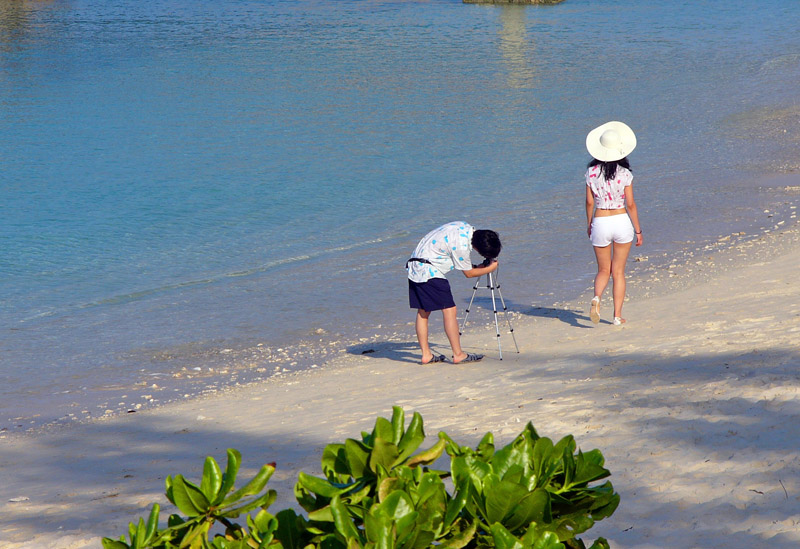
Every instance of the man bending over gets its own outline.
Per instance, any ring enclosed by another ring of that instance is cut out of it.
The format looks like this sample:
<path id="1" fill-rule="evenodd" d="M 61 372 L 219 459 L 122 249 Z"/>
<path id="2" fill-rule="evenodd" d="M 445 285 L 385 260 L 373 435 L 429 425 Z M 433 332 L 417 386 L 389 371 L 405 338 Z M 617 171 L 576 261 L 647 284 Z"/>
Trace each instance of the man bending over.
<path id="1" fill-rule="evenodd" d="M 406 265 L 408 271 L 410 308 L 417 309 L 415 329 L 422 352 L 422 365 L 445 361 L 444 355 L 433 355 L 428 344 L 428 320 L 432 311 L 443 310 L 444 329 L 453 351 L 453 363 L 476 362 L 482 359 L 483 355 L 466 353 L 461 348 L 456 308 L 450 287 L 445 275 L 454 270 L 462 271 L 467 278 L 475 278 L 494 271 L 498 268 L 497 258 L 502 247 L 498 234 L 491 230 L 476 229 L 464 221 L 454 221 L 438 227 L 422 238 Z M 481 265 L 475 266 L 471 263 L 470 253 L 473 249 L 486 259 Z"/>

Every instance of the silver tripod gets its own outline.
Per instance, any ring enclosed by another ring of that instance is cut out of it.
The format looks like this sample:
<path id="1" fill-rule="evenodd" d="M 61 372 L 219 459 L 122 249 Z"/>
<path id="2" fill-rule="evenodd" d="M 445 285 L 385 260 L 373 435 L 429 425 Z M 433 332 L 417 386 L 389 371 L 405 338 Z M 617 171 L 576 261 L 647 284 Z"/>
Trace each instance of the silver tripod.
<path id="1" fill-rule="evenodd" d="M 500 334 L 495 294 L 496 290 L 503 308 L 503 312 L 511 334 L 517 353 L 520 353 L 514 334 L 514 330 L 512 325 L 508 316 L 507 308 L 500 291 L 500 286 L 496 275 L 497 271 L 486 274 L 486 285 L 481 287 L 480 282 L 482 277 L 478 277 L 473 288 L 473 292 L 468 307 L 466 308 L 464 317 L 459 335 L 463 335 L 464 330 L 466 326 L 468 317 L 477 291 L 479 287 L 489 289 L 491 294 L 494 318 L 498 345 L 499 357 L 502 361 L 502 352 L 500 338 Z"/>

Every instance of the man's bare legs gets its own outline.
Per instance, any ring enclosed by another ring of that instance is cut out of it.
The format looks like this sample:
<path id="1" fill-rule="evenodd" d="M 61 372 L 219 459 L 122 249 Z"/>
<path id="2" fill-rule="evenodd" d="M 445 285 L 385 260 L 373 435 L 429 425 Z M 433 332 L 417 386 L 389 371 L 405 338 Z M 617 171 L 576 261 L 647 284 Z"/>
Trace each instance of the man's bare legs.
<path id="1" fill-rule="evenodd" d="M 433 359 L 433 355 L 430 349 L 428 341 L 428 329 L 429 319 L 431 312 L 418 308 L 416 317 L 415 326 L 417 336 L 422 352 L 422 357 L 421 361 L 424 365 L 428 363 Z"/>
<path id="2" fill-rule="evenodd" d="M 453 351 L 453 362 L 458 363 L 466 359 L 468 355 L 462 349 L 460 343 L 460 338 L 456 307 L 452 307 L 442 310 L 444 323 L 444 329 Z M 422 352 L 422 363 L 427 365 L 433 358 L 433 354 L 429 347 L 428 338 L 429 319 L 431 312 L 420 309 L 418 309 L 415 324 L 416 332 Z"/>
<path id="3" fill-rule="evenodd" d="M 452 348 L 453 352 L 453 362 L 458 363 L 467 358 L 467 354 L 462 349 L 460 343 L 460 336 L 457 318 L 457 312 L 456 307 L 452 307 L 443 310 L 444 329 Z"/>

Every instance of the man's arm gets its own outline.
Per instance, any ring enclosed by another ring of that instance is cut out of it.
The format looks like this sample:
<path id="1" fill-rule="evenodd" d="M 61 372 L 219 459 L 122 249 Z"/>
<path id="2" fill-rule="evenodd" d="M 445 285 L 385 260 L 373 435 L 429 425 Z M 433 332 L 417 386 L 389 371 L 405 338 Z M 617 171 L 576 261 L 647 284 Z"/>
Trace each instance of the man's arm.
<path id="1" fill-rule="evenodd" d="M 498 261 L 495 259 L 490 262 L 489 266 L 482 266 L 474 267 L 470 269 L 462 271 L 466 278 L 470 278 L 479 277 L 485 274 L 496 271 L 499 265 Z"/>

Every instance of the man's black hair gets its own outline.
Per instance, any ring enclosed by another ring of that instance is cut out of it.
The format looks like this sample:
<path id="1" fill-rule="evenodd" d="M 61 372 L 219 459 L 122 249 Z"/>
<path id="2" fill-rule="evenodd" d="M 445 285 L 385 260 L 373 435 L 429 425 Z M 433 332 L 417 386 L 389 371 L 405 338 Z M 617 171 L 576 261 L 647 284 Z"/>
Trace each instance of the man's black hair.
<path id="1" fill-rule="evenodd" d="M 501 251 L 502 247 L 499 236 L 495 231 L 482 229 L 478 229 L 474 231 L 472 239 L 472 246 L 482 257 L 489 259 L 494 259 L 498 257 Z"/>

